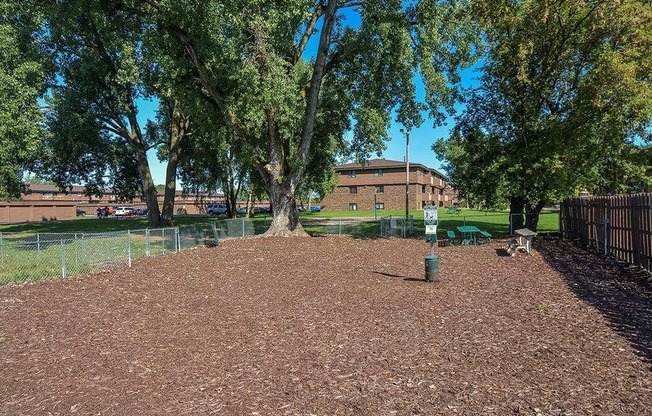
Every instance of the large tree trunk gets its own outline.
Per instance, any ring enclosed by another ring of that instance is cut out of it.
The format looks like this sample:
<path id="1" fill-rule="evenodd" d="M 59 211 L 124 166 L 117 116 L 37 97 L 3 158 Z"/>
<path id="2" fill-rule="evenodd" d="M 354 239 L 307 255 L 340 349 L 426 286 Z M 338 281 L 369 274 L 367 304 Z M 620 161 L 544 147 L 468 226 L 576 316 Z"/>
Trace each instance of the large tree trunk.
<path id="1" fill-rule="evenodd" d="M 241 182 L 241 175 L 236 176 L 235 161 L 235 157 L 229 152 L 228 164 L 225 175 L 222 179 L 223 186 L 229 218 L 235 218 L 237 214 L 237 198 L 240 190 Z"/>
<path id="2" fill-rule="evenodd" d="M 525 227 L 533 231 L 537 231 L 539 217 L 542 209 L 544 205 L 544 202 L 538 202 L 536 205 L 526 204 L 525 223 Z"/>
<path id="3" fill-rule="evenodd" d="M 510 232 L 513 234 L 515 230 L 523 228 L 524 224 L 524 217 L 525 199 L 522 197 L 510 197 L 510 210 L 509 214 L 510 216 L 509 220 L 510 224 Z"/>
<path id="4" fill-rule="evenodd" d="M 161 223 L 160 209 L 158 203 L 158 193 L 152 178 L 150 168 L 147 157 L 147 148 L 138 121 L 136 107 L 134 103 L 131 89 L 126 89 L 130 99 L 128 102 L 129 110 L 126 115 L 129 121 L 130 128 L 129 131 L 125 132 L 125 136 L 132 145 L 137 161 L 139 176 L 146 203 L 147 209 L 148 227 L 159 227 Z"/>
<path id="5" fill-rule="evenodd" d="M 178 162 L 178 149 L 173 152 L 171 148 L 166 171 L 166 181 L 164 195 L 163 207 L 161 217 L 161 223 L 165 226 L 172 226 L 173 224 L 174 211 L 176 191 L 176 174 Z"/>
<path id="6" fill-rule="evenodd" d="M 157 227 L 161 225 L 161 218 L 157 195 L 157 190 L 154 184 L 152 177 L 145 150 L 141 146 L 135 151 L 138 165 L 138 169 L 145 198 L 147 209 L 148 226 L 153 227 Z"/>
<path id="7" fill-rule="evenodd" d="M 174 203 L 176 192 L 176 176 L 180 153 L 180 145 L 182 140 L 188 133 L 189 119 L 181 113 L 176 102 L 172 104 L 171 124 L 170 129 L 168 162 L 166 170 L 166 181 L 161 222 L 163 226 L 173 226 L 174 208 Z"/>
<path id="8" fill-rule="evenodd" d="M 270 197 L 270 201 L 272 208 L 272 221 L 269 228 L 264 235 L 267 236 L 306 236 L 308 235 L 304 230 L 299 221 L 295 197 L 295 187 L 290 184 L 288 180 L 281 183 L 274 181 L 268 186 Z"/>

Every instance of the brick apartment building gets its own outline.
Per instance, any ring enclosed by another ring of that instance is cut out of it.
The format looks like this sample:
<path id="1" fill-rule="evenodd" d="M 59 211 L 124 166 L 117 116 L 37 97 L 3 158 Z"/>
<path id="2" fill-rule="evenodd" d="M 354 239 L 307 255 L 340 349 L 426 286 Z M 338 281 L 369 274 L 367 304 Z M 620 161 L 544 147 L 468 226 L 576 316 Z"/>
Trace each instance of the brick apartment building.
<path id="1" fill-rule="evenodd" d="M 110 207 L 114 209 L 118 206 L 137 207 L 145 207 L 145 201 L 138 198 L 134 201 L 124 202 L 119 202 L 112 192 L 107 192 L 101 197 L 91 197 L 84 195 L 84 186 L 73 186 L 65 192 L 61 191 L 57 186 L 42 184 L 30 184 L 28 192 L 24 193 L 18 201 L 0 201 L 0 223 L 7 223 L 54 220 L 64 220 L 76 218 L 78 212 L 83 211 L 90 215 L 95 215 L 97 207 Z M 184 194 L 180 191 L 176 191 L 175 198 L 175 213 L 180 214 L 190 214 L 205 213 L 206 204 L 224 202 L 224 195 L 190 195 Z M 158 195 L 159 206 L 162 207 L 164 194 L 161 190 Z"/>
<path id="2" fill-rule="evenodd" d="M 406 197 L 406 163 L 402 161 L 397 161 L 382 159 L 369 160 L 365 165 L 353 163 L 336 166 L 335 171 L 339 175 L 337 187 L 333 193 L 325 197 L 321 202 L 322 209 L 328 211 L 357 210 L 373 210 L 375 203 L 380 210 L 404 210 Z M 409 163 L 408 205 L 410 210 L 418 210 L 428 205 L 450 206 L 457 201 L 457 193 L 447 182 L 446 176 L 436 170 L 417 163 Z"/>

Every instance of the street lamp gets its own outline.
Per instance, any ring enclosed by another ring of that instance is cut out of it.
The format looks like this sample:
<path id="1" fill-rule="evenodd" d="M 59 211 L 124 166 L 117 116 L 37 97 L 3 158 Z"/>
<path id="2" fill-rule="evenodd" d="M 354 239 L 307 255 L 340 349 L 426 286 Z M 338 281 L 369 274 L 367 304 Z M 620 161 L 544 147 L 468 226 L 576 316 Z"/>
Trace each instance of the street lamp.
<path id="1" fill-rule="evenodd" d="M 401 127 L 400 132 L 406 134 L 406 184 L 405 207 L 405 217 L 407 222 L 409 214 L 409 130 L 410 129 L 406 130 Z"/>

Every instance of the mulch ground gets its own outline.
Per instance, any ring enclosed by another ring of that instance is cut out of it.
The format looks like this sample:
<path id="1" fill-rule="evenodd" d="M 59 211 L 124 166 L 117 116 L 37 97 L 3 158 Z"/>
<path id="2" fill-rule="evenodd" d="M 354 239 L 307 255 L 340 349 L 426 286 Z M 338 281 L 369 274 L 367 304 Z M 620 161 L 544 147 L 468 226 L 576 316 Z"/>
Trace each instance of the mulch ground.
<path id="1" fill-rule="evenodd" d="M 552 238 L 537 238 L 532 256 L 505 257 L 504 241 L 483 247 L 440 247 L 439 283 L 424 282 L 424 256 L 430 253 L 428 244 L 421 240 L 312 237 L 308 238 L 250 238 L 223 242 L 219 247 L 188 250 L 179 254 L 141 259 L 131 268 L 82 277 L 0 288 L 0 415 L 187 415 L 425 415 L 446 414 L 483 415 L 652 415 L 652 291 L 646 276 Z"/>

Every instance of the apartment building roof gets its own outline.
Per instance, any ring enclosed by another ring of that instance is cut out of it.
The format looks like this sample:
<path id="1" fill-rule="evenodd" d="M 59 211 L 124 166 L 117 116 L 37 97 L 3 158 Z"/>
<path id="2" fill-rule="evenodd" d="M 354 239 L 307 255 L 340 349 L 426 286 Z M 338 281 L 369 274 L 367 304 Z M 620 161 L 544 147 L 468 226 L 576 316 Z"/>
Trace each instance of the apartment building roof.
<path id="1" fill-rule="evenodd" d="M 85 190 L 85 186 L 75 185 L 66 187 L 62 191 L 57 185 L 47 184 L 29 184 L 27 193 L 53 193 L 80 194 L 84 194 Z M 175 196 L 180 197 L 185 196 L 182 190 L 177 189 L 175 192 Z M 103 192 L 106 195 L 113 195 L 113 191 L 109 189 Z M 211 197 L 223 197 L 223 194 L 212 194 Z M 164 195 L 164 190 L 160 190 L 156 192 L 160 196 Z M 197 194 L 189 194 L 188 196 L 194 197 Z"/>
<path id="2" fill-rule="evenodd" d="M 402 168 L 406 168 L 406 163 L 403 161 L 399 161 L 384 159 L 373 159 L 366 161 L 366 163 L 362 164 L 355 162 L 345 164 L 334 167 L 335 171 L 342 171 L 362 169 Z M 426 171 L 430 171 L 444 178 L 447 178 L 447 176 L 435 169 L 431 168 L 419 163 L 414 163 L 410 162 L 410 168 L 420 168 Z"/>

